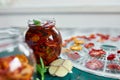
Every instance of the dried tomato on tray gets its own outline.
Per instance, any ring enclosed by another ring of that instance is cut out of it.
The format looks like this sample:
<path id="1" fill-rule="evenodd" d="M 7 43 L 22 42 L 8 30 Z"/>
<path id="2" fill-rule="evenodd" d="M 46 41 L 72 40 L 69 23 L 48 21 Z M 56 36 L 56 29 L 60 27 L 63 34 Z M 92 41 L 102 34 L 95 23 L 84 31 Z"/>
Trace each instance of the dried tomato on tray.
<path id="1" fill-rule="evenodd" d="M 89 55 L 92 57 L 100 57 L 104 55 L 105 54 L 107 53 L 102 49 L 92 49 L 89 51 Z"/>

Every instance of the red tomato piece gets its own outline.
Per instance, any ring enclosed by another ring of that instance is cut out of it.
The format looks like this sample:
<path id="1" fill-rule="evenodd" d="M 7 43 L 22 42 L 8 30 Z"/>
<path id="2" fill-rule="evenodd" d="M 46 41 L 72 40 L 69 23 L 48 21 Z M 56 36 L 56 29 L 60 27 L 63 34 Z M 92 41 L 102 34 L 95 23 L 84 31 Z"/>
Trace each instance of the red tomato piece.
<path id="1" fill-rule="evenodd" d="M 84 36 L 77 36 L 77 38 L 82 38 L 88 40 L 90 40 L 90 38 L 86 36 L 82 35 Z"/>
<path id="2" fill-rule="evenodd" d="M 120 50 L 119 50 L 116 52 L 120 54 Z"/>
<path id="3" fill-rule="evenodd" d="M 113 59 L 117 56 L 114 54 L 110 54 L 109 56 L 108 54 L 107 60 L 115 60 Z"/>
<path id="4" fill-rule="evenodd" d="M 101 39 L 101 40 L 105 41 L 103 40 L 108 40 L 110 36 L 111 35 L 108 35 L 97 33 L 97 37 L 98 35 Z"/>
<path id="5" fill-rule="evenodd" d="M 89 51 L 89 55 L 93 57 L 100 57 L 105 54 L 107 53 L 102 49 L 92 49 Z"/>
<path id="6" fill-rule="evenodd" d="M 106 34 L 107 35 L 98 33 L 97 35 L 101 37 L 101 38 L 108 39 L 109 39 L 110 35 Z"/>
<path id="7" fill-rule="evenodd" d="M 103 67 L 103 63 L 100 61 L 96 59 L 95 59 L 88 61 L 85 66 L 90 69 L 95 70 L 104 68 Z"/>
<path id="8" fill-rule="evenodd" d="M 76 60 L 80 58 L 80 55 L 76 52 L 74 53 L 67 54 L 68 57 L 73 60 Z"/>
<path id="9" fill-rule="evenodd" d="M 91 35 L 87 38 L 91 39 L 95 39 L 96 38 L 95 34 L 89 34 Z"/>
<path id="10" fill-rule="evenodd" d="M 86 49 L 87 48 L 92 48 L 94 45 L 94 43 L 89 43 L 84 45 Z"/>
<path id="11" fill-rule="evenodd" d="M 116 70 L 114 69 L 119 70 L 120 70 L 120 66 L 119 65 L 115 63 L 110 63 L 112 64 L 108 64 L 107 67 L 107 68 L 111 70 Z"/>

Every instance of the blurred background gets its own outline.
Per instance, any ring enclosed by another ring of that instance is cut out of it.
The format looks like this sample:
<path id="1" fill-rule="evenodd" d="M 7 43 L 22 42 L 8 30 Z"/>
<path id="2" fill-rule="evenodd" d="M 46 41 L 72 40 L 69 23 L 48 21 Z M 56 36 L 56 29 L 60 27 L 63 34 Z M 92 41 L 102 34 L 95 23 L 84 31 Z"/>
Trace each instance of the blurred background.
<path id="1" fill-rule="evenodd" d="M 120 0 L 0 0 L 0 27 L 8 27 L 13 26 L 22 27 L 26 27 L 27 25 L 27 20 L 35 18 L 55 18 L 57 27 L 60 28 L 105 28 L 103 27 L 110 28 L 119 28 L 120 26 Z"/>

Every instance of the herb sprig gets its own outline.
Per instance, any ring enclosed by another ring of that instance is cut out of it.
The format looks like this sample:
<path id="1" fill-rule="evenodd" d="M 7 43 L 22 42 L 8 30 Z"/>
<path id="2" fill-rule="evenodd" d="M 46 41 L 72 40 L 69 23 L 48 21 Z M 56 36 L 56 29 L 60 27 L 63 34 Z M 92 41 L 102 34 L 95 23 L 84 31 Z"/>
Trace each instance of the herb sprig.
<path id="1" fill-rule="evenodd" d="M 47 71 L 48 67 L 45 66 L 41 57 L 40 58 L 40 64 L 37 64 L 36 68 L 37 66 L 37 71 L 41 76 L 41 80 L 45 80 L 45 74 Z"/>
<path id="2" fill-rule="evenodd" d="M 34 25 L 39 26 L 41 25 L 41 22 L 38 20 L 33 20 Z"/>

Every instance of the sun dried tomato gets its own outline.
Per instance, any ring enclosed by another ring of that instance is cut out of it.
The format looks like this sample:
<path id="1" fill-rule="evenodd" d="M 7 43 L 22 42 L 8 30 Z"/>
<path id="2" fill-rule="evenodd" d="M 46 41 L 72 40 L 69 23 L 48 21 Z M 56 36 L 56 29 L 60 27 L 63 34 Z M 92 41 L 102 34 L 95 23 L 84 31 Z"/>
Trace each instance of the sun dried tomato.
<path id="1" fill-rule="evenodd" d="M 120 53 L 120 50 L 118 50 L 117 53 Z"/>
<path id="2" fill-rule="evenodd" d="M 83 40 L 74 39 L 74 43 L 77 44 L 84 44 L 86 42 Z"/>
<path id="3" fill-rule="evenodd" d="M 119 65 L 115 63 L 111 63 L 107 65 L 107 68 L 111 70 L 120 70 L 120 65 Z"/>
<path id="4" fill-rule="evenodd" d="M 110 54 L 109 56 L 108 54 L 107 60 L 114 60 L 116 56 L 115 54 Z"/>
<path id="5" fill-rule="evenodd" d="M 77 38 L 82 38 L 88 40 L 89 40 L 91 39 L 84 35 L 82 36 L 77 36 Z"/>
<path id="6" fill-rule="evenodd" d="M 71 46 L 70 49 L 73 50 L 77 51 L 82 50 L 83 47 L 81 45 L 77 45 L 75 44 Z"/>
<path id="7" fill-rule="evenodd" d="M 110 35 L 105 34 L 107 35 L 103 34 L 97 33 L 97 37 L 98 36 L 101 38 L 97 41 L 99 42 L 103 42 L 109 39 Z"/>
<path id="8" fill-rule="evenodd" d="M 110 36 L 111 35 L 105 34 L 107 35 L 103 34 L 97 33 L 97 37 L 98 36 L 103 39 L 108 40 Z"/>
<path id="9" fill-rule="evenodd" d="M 67 44 L 75 39 L 76 39 L 76 37 L 72 37 L 70 38 L 69 38 L 65 40 L 64 41 L 62 44 L 62 45 L 64 48 Z"/>
<path id="10" fill-rule="evenodd" d="M 93 57 L 100 57 L 106 53 L 103 49 L 92 49 L 89 51 L 89 55 Z"/>
<path id="11" fill-rule="evenodd" d="M 113 37 L 112 36 L 111 41 L 119 41 L 119 38 L 117 37 Z"/>
<path id="12" fill-rule="evenodd" d="M 95 39 L 96 38 L 95 34 L 90 34 L 90 36 L 88 37 L 91 41 L 91 39 Z"/>
<path id="13" fill-rule="evenodd" d="M 94 43 L 89 43 L 84 45 L 86 49 L 87 48 L 91 48 L 94 47 Z"/>
<path id="14" fill-rule="evenodd" d="M 103 68 L 103 63 L 99 60 L 95 59 L 91 59 L 93 60 L 88 61 L 85 66 L 90 69 L 95 70 Z"/>
<path id="15" fill-rule="evenodd" d="M 79 56 L 78 52 L 73 52 L 75 53 L 71 53 L 67 54 L 68 57 L 73 60 L 76 60 L 80 58 L 80 54 Z"/>

